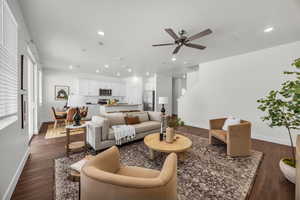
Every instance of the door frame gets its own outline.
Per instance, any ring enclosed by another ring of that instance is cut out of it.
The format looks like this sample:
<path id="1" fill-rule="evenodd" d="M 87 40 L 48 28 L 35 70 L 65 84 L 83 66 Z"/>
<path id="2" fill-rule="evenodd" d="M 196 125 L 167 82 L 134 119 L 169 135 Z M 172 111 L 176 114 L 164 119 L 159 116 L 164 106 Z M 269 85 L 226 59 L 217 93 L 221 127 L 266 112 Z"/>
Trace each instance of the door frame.
<path id="1" fill-rule="evenodd" d="M 27 94 L 28 100 L 27 99 L 28 105 L 28 122 L 33 124 L 28 124 L 28 132 L 29 140 L 31 140 L 32 136 L 38 134 L 38 68 L 36 60 L 32 52 L 28 46 L 27 48 L 27 58 L 26 56 L 27 61 L 28 73 L 27 77 L 28 83 L 28 96 Z M 32 62 L 32 66 L 30 67 L 28 62 Z"/>

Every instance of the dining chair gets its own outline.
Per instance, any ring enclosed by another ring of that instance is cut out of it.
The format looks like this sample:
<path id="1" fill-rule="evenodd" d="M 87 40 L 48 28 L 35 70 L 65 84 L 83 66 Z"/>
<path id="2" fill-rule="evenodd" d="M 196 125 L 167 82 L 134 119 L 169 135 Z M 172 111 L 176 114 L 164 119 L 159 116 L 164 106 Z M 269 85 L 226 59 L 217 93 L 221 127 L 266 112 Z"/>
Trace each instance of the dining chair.
<path id="1" fill-rule="evenodd" d="M 67 115 L 65 120 L 66 124 L 67 125 L 69 125 L 72 121 L 73 123 L 73 118 L 77 110 L 75 109 L 77 108 L 69 108 L 67 111 Z"/>
<path id="2" fill-rule="evenodd" d="M 88 111 L 88 107 L 86 106 L 82 108 L 81 111 L 81 118 L 83 119 L 87 117 Z"/>
<path id="3" fill-rule="evenodd" d="M 51 107 L 54 120 L 54 129 L 56 129 L 58 123 L 64 123 L 66 119 L 66 115 L 57 115 L 56 111 L 54 107 Z"/>

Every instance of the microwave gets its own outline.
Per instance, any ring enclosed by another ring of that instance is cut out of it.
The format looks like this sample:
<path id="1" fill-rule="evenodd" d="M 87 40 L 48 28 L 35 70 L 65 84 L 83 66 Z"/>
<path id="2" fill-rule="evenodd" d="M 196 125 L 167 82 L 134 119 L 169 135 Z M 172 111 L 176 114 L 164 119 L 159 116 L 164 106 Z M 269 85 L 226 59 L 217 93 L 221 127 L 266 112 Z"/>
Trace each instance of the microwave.
<path id="1" fill-rule="evenodd" d="M 99 96 L 112 96 L 112 89 L 99 89 Z"/>

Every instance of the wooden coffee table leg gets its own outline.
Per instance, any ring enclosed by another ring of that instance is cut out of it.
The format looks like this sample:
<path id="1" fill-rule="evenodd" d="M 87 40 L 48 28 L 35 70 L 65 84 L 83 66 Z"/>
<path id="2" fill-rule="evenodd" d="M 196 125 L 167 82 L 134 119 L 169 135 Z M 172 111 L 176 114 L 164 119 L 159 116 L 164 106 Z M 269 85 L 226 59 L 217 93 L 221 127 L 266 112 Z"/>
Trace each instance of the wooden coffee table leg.
<path id="1" fill-rule="evenodd" d="M 153 149 L 149 148 L 150 158 L 152 160 L 154 160 L 155 155 L 153 154 L 155 154 Z"/>
<path id="2" fill-rule="evenodd" d="M 179 152 L 181 153 L 177 153 L 178 159 L 180 161 L 184 161 L 185 159 L 185 152 Z"/>

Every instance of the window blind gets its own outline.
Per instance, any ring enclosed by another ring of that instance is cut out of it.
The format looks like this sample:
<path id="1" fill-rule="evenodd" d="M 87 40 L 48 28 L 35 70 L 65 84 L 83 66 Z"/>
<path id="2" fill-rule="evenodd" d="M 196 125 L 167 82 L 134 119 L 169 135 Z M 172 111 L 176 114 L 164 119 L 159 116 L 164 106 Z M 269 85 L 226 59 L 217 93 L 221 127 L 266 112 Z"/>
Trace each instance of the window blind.
<path id="1" fill-rule="evenodd" d="M 0 0 L 0 33 L 0 119 L 11 116 L 17 114 L 17 95 L 18 87 L 17 85 L 18 81 L 17 58 L 17 24 L 13 15 L 10 9 L 5 0 Z"/>

